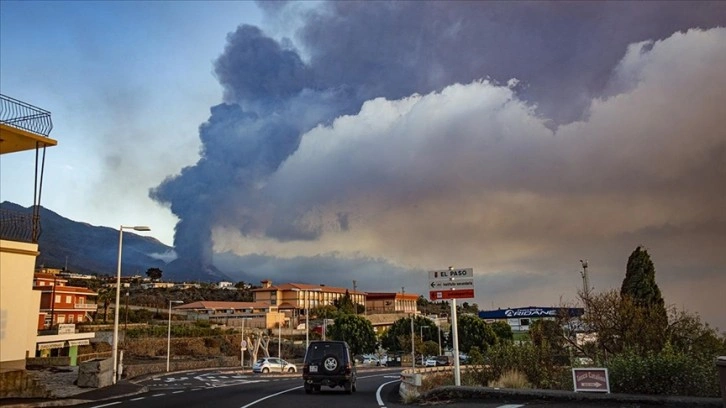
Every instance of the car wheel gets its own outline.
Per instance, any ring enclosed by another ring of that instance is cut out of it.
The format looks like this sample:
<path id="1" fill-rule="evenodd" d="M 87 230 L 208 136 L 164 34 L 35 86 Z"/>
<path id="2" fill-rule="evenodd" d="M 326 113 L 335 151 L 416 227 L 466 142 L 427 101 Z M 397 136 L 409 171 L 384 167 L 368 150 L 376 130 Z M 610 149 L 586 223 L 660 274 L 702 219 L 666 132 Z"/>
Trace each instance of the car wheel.
<path id="1" fill-rule="evenodd" d="M 323 360 L 323 370 L 329 373 L 333 373 L 337 371 L 337 370 L 340 365 L 340 363 L 337 357 L 333 355 L 327 355 Z"/>
<path id="2" fill-rule="evenodd" d="M 266 367 L 262 369 L 262 373 L 269 373 L 270 369 L 269 371 L 269 368 Z"/>
<path id="3" fill-rule="evenodd" d="M 356 383 L 353 383 L 352 386 L 352 391 L 355 392 L 357 391 L 357 388 Z"/>
<path id="4" fill-rule="evenodd" d="M 311 386 L 307 385 L 305 385 L 304 388 L 305 393 L 307 394 L 311 394 L 313 390 Z"/>
<path id="5" fill-rule="evenodd" d="M 289 374 L 290 373 L 294 373 L 295 372 L 295 368 L 291 367 L 288 369 Z"/>
<path id="6" fill-rule="evenodd" d="M 350 382 L 346 382 L 344 385 L 344 389 L 346 394 L 352 394 L 352 384 Z"/>

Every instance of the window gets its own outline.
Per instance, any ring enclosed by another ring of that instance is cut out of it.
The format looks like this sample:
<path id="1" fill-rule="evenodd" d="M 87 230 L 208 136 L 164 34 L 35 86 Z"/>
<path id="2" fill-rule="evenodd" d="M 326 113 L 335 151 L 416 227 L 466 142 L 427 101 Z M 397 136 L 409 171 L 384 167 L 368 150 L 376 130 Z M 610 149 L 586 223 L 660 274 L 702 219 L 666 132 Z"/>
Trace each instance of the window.
<path id="1" fill-rule="evenodd" d="M 55 295 L 55 298 L 54 303 L 61 303 L 61 295 Z"/>
<path id="2" fill-rule="evenodd" d="M 71 302 L 72 304 L 72 296 L 70 295 L 66 295 L 66 303 L 70 304 Z"/>
<path id="3" fill-rule="evenodd" d="M 74 316 L 73 314 L 69 314 L 68 317 L 68 323 L 73 323 L 74 321 Z"/>
<path id="4" fill-rule="evenodd" d="M 65 323 L 65 315 L 58 315 L 56 320 L 58 324 L 62 324 Z"/>

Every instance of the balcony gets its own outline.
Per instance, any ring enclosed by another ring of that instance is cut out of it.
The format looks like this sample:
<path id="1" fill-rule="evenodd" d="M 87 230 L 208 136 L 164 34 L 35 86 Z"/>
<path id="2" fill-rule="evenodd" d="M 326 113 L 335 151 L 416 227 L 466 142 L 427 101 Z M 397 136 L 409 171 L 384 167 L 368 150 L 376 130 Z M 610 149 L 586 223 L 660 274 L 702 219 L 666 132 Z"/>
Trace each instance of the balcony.
<path id="1" fill-rule="evenodd" d="M 4 154 L 30 150 L 35 150 L 35 160 L 34 201 L 31 213 L 21 213 L 4 210 L 0 211 L 0 238 L 15 241 L 37 243 L 40 233 L 40 200 L 45 160 L 45 147 L 57 145 L 57 141 L 48 137 L 53 127 L 50 112 L 7 96 L 0 94 L 0 154 Z M 20 183 L 22 174 L 15 175 Z"/>
<path id="2" fill-rule="evenodd" d="M 48 137 L 53 127 L 50 112 L 7 96 L 0 94 L 0 154 L 4 154 L 18 151 L 31 150 L 41 147 L 57 145 L 56 141 Z"/>
<path id="3" fill-rule="evenodd" d="M 97 304 L 87 303 L 78 303 L 74 304 L 74 309 L 89 311 L 97 311 L 98 306 Z"/>
<path id="4" fill-rule="evenodd" d="M 24 242 L 38 242 L 33 238 L 39 235 L 39 231 L 34 230 L 40 226 L 38 222 L 34 222 L 34 218 L 33 214 L 16 212 L 4 209 L 0 209 L 0 238 L 13 241 Z"/>

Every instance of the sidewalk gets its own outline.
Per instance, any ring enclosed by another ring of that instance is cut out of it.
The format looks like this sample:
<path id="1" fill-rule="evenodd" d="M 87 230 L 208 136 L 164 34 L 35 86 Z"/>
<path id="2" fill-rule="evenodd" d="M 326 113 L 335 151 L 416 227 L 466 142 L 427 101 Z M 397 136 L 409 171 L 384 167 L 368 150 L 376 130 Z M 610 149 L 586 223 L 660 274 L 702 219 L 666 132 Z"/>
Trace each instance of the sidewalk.
<path id="1" fill-rule="evenodd" d="M 53 398 L 8 398 L 0 399 L 0 407 L 39 407 L 70 406 L 84 403 L 137 394 L 148 391 L 146 387 L 129 380 L 123 380 L 114 385 L 101 388 L 81 388 L 74 384 L 78 375 L 76 366 L 70 370 L 62 372 L 41 370 L 34 371 L 34 377 L 46 387 L 52 394 Z"/>

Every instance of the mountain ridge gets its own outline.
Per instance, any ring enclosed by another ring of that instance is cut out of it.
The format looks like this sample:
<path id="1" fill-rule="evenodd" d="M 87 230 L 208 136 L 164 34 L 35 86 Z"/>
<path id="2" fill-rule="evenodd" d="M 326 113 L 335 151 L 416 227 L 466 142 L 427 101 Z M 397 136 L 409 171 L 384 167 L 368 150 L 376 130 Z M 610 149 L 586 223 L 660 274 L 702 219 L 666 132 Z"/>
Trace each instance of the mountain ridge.
<path id="1" fill-rule="evenodd" d="M 39 254 L 36 260 L 36 267 L 65 268 L 74 272 L 102 275 L 117 275 L 119 229 L 103 226 L 95 226 L 87 222 L 71 220 L 47 208 L 40 206 L 40 233 L 38 241 Z M 160 268 L 166 280 L 178 281 L 191 280 L 210 281 L 231 280 L 213 265 L 198 271 L 189 270 L 178 262 L 166 262 L 161 258 L 175 249 L 164 244 L 152 236 L 143 236 L 130 231 L 124 231 L 122 254 L 121 276 L 144 275 L 149 268 Z M 32 214 L 32 206 L 26 207 L 4 200 L 0 205 L 0 210 L 27 215 Z M 3 239 L 11 239 L 4 230 L 0 229 Z"/>

